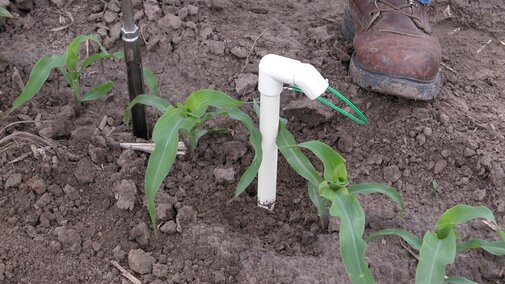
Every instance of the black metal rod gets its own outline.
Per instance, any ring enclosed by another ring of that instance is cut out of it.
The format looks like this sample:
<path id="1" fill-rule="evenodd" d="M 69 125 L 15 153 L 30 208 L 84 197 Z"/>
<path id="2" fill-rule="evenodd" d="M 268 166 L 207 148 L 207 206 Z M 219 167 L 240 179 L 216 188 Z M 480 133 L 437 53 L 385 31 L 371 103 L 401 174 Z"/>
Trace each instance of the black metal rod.
<path id="1" fill-rule="evenodd" d="M 144 94 L 144 86 L 142 64 L 139 41 L 139 28 L 135 25 L 133 17 L 133 9 L 131 0 L 122 0 L 123 23 L 122 32 L 122 36 L 124 47 L 124 51 L 127 68 L 127 73 L 129 97 L 130 101 L 139 95 Z M 132 125 L 134 135 L 141 138 L 148 139 L 148 132 L 145 114 L 145 109 L 143 105 L 140 104 L 133 107 L 131 111 Z"/>

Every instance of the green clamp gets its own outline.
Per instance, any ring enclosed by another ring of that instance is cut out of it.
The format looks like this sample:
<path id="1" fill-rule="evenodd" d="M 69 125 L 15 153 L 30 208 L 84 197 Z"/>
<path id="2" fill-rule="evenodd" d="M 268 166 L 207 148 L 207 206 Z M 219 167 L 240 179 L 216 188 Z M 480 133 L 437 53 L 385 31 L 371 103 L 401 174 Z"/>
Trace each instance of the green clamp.
<path id="1" fill-rule="evenodd" d="M 330 86 L 326 89 L 328 90 L 341 100 L 353 110 L 358 116 L 355 116 L 348 112 L 344 110 L 327 100 L 321 97 L 318 97 L 317 100 L 322 103 L 352 120 L 356 122 L 361 125 L 364 125 L 368 123 L 368 120 L 364 114 L 348 99 L 346 97 Z M 297 92 L 303 92 L 299 87 L 294 86 L 290 89 Z"/>

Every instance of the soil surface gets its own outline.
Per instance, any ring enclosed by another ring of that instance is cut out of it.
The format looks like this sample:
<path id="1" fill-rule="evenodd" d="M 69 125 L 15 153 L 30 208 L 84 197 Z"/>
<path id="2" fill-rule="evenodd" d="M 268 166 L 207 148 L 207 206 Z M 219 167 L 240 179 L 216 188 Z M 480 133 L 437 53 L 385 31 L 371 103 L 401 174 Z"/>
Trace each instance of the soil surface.
<path id="1" fill-rule="evenodd" d="M 320 230 L 315 210 L 308 198 L 305 181 L 294 173 L 283 159 L 279 158 L 278 201 L 273 213 L 257 208 L 254 182 L 244 195 L 231 202 L 236 182 L 254 155 L 244 128 L 230 121 L 221 120 L 214 123 L 233 129 L 233 135 L 212 135 L 203 139 L 195 153 L 178 158 L 157 197 L 159 228 L 156 237 L 150 230 L 143 189 L 143 181 L 147 158 L 145 154 L 119 148 L 118 143 L 136 141 L 122 121 L 122 113 L 127 103 L 127 97 L 124 62 L 109 61 L 91 67 L 83 79 L 85 89 L 109 79 L 117 83 L 108 98 L 86 105 L 78 116 L 74 111 L 70 91 L 59 74 L 54 73 L 36 97 L 13 114 L 0 120 L 0 283 L 130 283 L 110 261 L 115 261 L 144 283 L 349 283 L 338 251 L 338 222 L 332 219 L 328 233 Z M 502 0 L 439 0 L 431 8 L 432 26 L 443 47 L 443 84 L 439 98 L 430 102 L 408 101 L 363 90 L 353 84 L 347 73 L 352 46 L 344 41 L 339 29 L 345 0 L 266 0 L 250 1 L 228 0 L 135 1 L 136 16 L 142 28 L 143 63 L 157 75 L 163 97 L 175 103 L 201 87 L 220 89 L 237 98 L 249 101 L 260 97 L 255 89 L 258 62 L 263 55 L 274 53 L 312 63 L 338 89 L 364 111 L 371 122 L 364 127 L 327 110 L 325 106 L 307 104 L 304 96 L 287 92 L 283 94 L 281 114 L 289 119 L 289 128 L 299 142 L 318 139 L 339 150 L 347 159 L 351 182 L 381 182 L 390 184 L 399 190 L 406 204 L 405 218 L 400 218 L 397 207 L 385 197 L 375 195 L 359 198 L 367 214 L 366 234 L 382 228 L 404 228 L 420 236 L 432 229 L 442 212 L 458 203 L 487 206 L 493 210 L 500 225 L 505 226 L 505 11 Z M 121 17 L 118 1 L 99 1 L 19 0 L 0 2 L 17 15 L 15 19 L 0 19 L 0 112 L 8 110 L 36 60 L 44 54 L 61 54 L 68 43 L 78 34 L 98 34 L 107 48 L 113 51 L 121 49 L 120 35 Z M 413 283 L 417 260 L 396 237 L 370 242 L 365 255 L 377 283 Z M 461 253 L 447 271 L 448 275 L 468 277 L 479 283 L 505 283 L 505 260 L 479 250 Z M 477 237 L 492 239 L 496 234 L 487 224 L 477 221 L 458 227 L 462 239 Z M 439 186 L 436 193 L 432 186 L 434 180 Z M 150 109 L 151 125 L 155 117 Z"/>

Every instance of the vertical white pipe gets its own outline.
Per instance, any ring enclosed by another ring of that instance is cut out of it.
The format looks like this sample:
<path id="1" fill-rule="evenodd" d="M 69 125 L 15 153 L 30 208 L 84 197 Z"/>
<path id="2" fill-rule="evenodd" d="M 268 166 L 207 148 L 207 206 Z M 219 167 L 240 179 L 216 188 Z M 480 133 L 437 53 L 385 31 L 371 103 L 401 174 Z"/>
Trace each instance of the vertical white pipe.
<path id="1" fill-rule="evenodd" d="M 262 135 L 262 148 L 263 152 L 262 159 L 258 174 L 258 205 L 263 208 L 273 210 L 276 198 L 276 191 L 277 169 L 278 149 L 276 143 L 279 122 L 280 96 L 283 89 L 283 84 L 296 85 L 301 88 L 310 99 L 315 99 L 321 95 L 328 87 L 328 83 L 312 65 L 302 63 L 299 61 L 276 55 L 270 54 L 263 57 L 259 65 L 258 89 L 261 94 L 260 103 L 260 131 Z"/>
<path id="2" fill-rule="evenodd" d="M 278 155 L 278 148 L 276 144 L 276 140 L 278 132 L 280 101 L 280 95 L 270 96 L 261 93 L 260 102 L 260 130 L 262 134 L 262 152 L 263 150 L 262 162 L 259 169 L 258 178 L 258 206 L 266 209 L 273 210 L 276 198 L 277 163 Z"/>

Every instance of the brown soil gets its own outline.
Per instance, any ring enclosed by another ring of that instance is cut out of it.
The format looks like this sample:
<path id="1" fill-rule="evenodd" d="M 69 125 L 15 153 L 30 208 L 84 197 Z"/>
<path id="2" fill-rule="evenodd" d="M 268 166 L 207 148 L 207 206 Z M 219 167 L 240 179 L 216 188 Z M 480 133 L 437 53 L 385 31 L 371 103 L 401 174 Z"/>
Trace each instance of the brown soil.
<path id="1" fill-rule="evenodd" d="M 127 102 L 124 62 L 110 62 L 92 67 L 84 80 L 87 87 L 107 79 L 117 82 L 112 96 L 86 106 L 79 117 L 73 113 L 71 96 L 61 76 L 53 75 L 37 97 L 9 117 L 0 120 L 0 139 L 18 131 L 46 137 L 51 146 L 31 136 L 18 136 L 0 146 L 0 283 L 128 283 L 110 261 L 114 260 L 146 283 L 349 283 L 338 253 L 338 224 L 332 221 L 329 232 L 321 232 L 303 180 L 295 175 L 281 158 L 278 186 L 278 202 L 273 214 L 256 207 L 254 186 L 231 204 L 235 183 L 217 183 L 213 174 L 216 166 L 235 172 L 235 182 L 253 155 L 243 128 L 228 121 L 218 122 L 234 129 L 235 137 L 215 135 L 205 138 L 192 156 L 178 159 L 158 196 L 160 223 L 163 227 L 155 237 L 147 228 L 148 220 L 142 189 L 146 158 L 144 154 L 118 149 L 118 142 L 135 141 L 128 128 L 122 124 L 122 112 Z M 409 101 L 365 91 L 352 84 L 347 74 L 348 56 L 352 51 L 339 32 L 344 0 L 304 1 L 173 0 L 169 1 L 147 1 L 137 9 L 144 36 L 144 64 L 156 73 L 164 97 L 175 103 L 193 91 L 206 86 L 220 89 L 235 97 L 251 101 L 259 94 L 247 88 L 236 91 L 236 79 L 254 83 L 259 58 L 268 53 L 276 53 L 313 63 L 331 83 L 364 110 L 371 122 L 366 126 L 360 126 L 337 115 L 322 121 L 314 120 L 325 107 L 320 107 L 309 117 L 290 115 L 289 127 L 299 141 L 318 139 L 341 151 L 346 157 L 352 182 L 389 182 L 400 191 L 406 204 L 405 218 L 401 219 L 390 200 L 377 195 L 359 198 L 367 214 L 367 233 L 387 227 L 405 228 L 419 235 L 432 228 L 443 211 L 458 203 L 489 206 L 501 225 L 505 225 L 505 138 L 505 38 L 505 9 L 501 0 L 440 0 L 432 7 L 432 23 L 443 47 L 443 85 L 439 99 L 425 103 Z M 66 10 L 75 18 L 71 27 L 53 33 L 47 30 L 61 26 L 60 15 L 68 21 L 60 1 L 35 0 L 31 10 L 21 10 L 28 0 L 9 6 L 20 18 L 0 20 L 0 110 L 5 112 L 19 93 L 18 77 L 12 75 L 17 68 L 25 82 L 33 64 L 42 54 L 59 54 L 76 34 L 98 33 L 110 50 L 120 50 L 118 1 L 73 1 Z M 413 283 L 416 260 L 394 237 L 370 243 L 367 252 L 367 260 L 378 283 Z M 467 277 L 481 283 L 505 283 L 505 260 L 481 251 L 461 253 L 447 273 Z M 462 238 L 475 237 L 491 238 L 496 234 L 481 221 L 459 227 Z M 183 17 L 182 25 L 174 30 L 170 25 L 175 23 L 159 19 L 170 13 Z M 131 270 L 137 263 L 128 263 L 128 253 L 141 262 L 136 270 L 146 269 L 144 275 Z M 283 106 L 296 99 L 305 100 L 299 95 L 287 93 L 283 95 Z M 430 190 L 433 179 L 440 185 L 438 197 Z M 134 209 L 118 209 L 116 197 L 125 198 L 123 205 Z M 246 64 L 245 59 L 256 38 L 262 34 Z M 178 233 L 174 227 L 176 218 L 182 223 Z M 453 17 L 443 15 L 448 5 Z M 477 53 L 488 40 L 492 41 Z"/>

